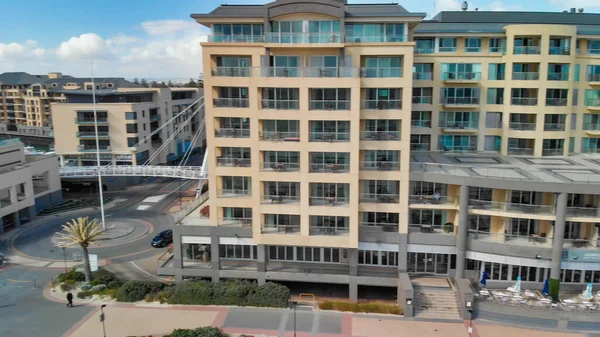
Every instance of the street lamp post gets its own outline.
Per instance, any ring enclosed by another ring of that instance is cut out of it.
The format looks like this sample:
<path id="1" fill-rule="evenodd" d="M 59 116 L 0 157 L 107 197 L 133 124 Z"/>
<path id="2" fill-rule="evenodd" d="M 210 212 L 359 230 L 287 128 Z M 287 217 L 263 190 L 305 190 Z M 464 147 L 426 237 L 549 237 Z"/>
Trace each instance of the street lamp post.
<path id="1" fill-rule="evenodd" d="M 65 273 L 67 273 L 68 272 L 66 256 L 66 247 L 63 246 L 62 248 L 63 252 L 63 256 L 65 269 Z"/>
<path id="2" fill-rule="evenodd" d="M 101 311 L 100 320 L 102 324 L 103 330 L 103 337 L 106 337 L 105 320 L 105 316 L 103 310 L 104 307 L 106 307 L 106 304 L 104 304 L 100 306 Z"/>
<path id="3" fill-rule="evenodd" d="M 92 88 L 93 110 L 94 118 L 95 136 L 96 148 L 97 170 L 98 177 L 99 197 L 100 201 L 101 217 L 102 227 L 105 232 L 106 229 L 104 211 L 102 182 L 101 173 L 100 150 L 99 146 L 98 125 L 96 103 L 96 90 L 94 78 L 93 63 L 93 59 L 91 62 L 91 76 Z"/>
<path id="4" fill-rule="evenodd" d="M 290 307 L 291 310 L 292 308 L 293 312 L 293 325 L 294 337 L 296 337 L 296 307 L 297 301 L 291 300 L 289 301 Z"/>

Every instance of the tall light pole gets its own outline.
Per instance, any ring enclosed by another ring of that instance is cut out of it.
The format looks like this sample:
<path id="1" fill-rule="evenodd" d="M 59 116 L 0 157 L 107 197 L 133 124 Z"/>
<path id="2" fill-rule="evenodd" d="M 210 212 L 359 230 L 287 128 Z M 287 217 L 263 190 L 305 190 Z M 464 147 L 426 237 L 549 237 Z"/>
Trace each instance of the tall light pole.
<path id="1" fill-rule="evenodd" d="M 92 88 L 93 108 L 94 120 L 95 134 L 96 148 L 97 170 L 98 177 L 99 197 L 100 201 L 101 217 L 102 227 L 105 232 L 106 230 L 103 199 L 103 192 L 101 174 L 100 150 L 99 145 L 98 125 L 96 103 L 96 90 L 94 78 L 93 64 L 93 60 L 91 60 L 91 74 Z"/>
<path id="2" fill-rule="evenodd" d="M 105 320 L 105 316 L 103 310 L 104 307 L 106 307 L 106 304 L 104 304 L 100 306 L 101 311 L 100 320 L 102 324 L 103 330 L 103 337 L 106 337 Z"/>

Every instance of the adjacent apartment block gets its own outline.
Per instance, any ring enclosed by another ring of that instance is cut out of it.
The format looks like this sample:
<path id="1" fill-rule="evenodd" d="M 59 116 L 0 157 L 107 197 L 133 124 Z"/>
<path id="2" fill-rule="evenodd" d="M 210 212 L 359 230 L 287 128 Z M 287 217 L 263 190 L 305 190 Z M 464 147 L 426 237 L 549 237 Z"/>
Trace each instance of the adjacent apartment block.
<path id="1" fill-rule="evenodd" d="M 37 212 L 61 201 L 62 193 L 59 172 L 59 158 L 54 155 L 25 155 L 23 143 L 22 144 L 18 138 L 0 141 L 0 235 L 6 231 L 20 226 L 24 223 L 35 220 Z"/>
<path id="2" fill-rule="evenodd" d="M 348 286 L 350 298 L 356 300 L 360 286 L 403 287 L 409 274 L 426 274 L 476 278 L 487 269 L 491 285 L 507 285 L 521 276 L 525 287 L 540 287 L 549 276 L 579 290 L 585 282 L 600 283 L 600 157 L 593 155 L 599 152 L 600 122 L 600 15 L 579 13 L 443 12 L 424 22 L 425 13 L 410 13 L 397 4 L 348 4 L 343 0 L 279 0 L 263 5 L 223 5 L 207 14 L 192 14 L 192 18 L 212 31 L 209 41 L 203 44 L 209 179 L 209 219 L 188 219 L 174 228 L 174 258 L 158 272 L 183 277 L 204 277 L 332 283 Z"/>

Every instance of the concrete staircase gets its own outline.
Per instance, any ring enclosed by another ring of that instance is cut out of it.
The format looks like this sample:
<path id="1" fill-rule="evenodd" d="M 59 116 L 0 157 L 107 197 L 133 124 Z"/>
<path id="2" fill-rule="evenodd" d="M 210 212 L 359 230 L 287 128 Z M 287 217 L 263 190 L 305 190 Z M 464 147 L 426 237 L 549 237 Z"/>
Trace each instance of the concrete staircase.
<path id="1" fill-rule="evenodd" d="M 423 285 L 419 284 L 413 284 L 414 294 L 413 300 L 414 308 L 414 317 L 425 319 L 461 320 L 456 294 L 449 284 L 447 287 Z"/>

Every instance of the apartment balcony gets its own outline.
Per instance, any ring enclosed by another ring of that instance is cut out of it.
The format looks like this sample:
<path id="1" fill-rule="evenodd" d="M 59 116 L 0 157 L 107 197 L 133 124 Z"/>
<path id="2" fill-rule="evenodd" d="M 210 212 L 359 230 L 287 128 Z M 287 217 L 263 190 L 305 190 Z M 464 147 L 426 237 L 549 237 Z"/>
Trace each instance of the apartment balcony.
<path id="1" fill-rule="evenodd" d="M 264 43 L 266 38 L 262 35 L 208 35 L 208 42 L 219 43 Z"/>
<path id="2" fill-rule="evenodd" d="M 414 50 L 414 54 L 433 54 L 435 50 L 433 47 L 429 47 L 431 48 L 415 48 Z"/>
<path id="3" fill-rule="evenodd" d="M 600 86 L 600 74 L 587 74 L 586 79 L 587 83 L 588 81 L 591 86 Z"/>
<path id="4" fill-rule="evenodd" d="M 458 197 L 452 196 L 445 196 L 433 194 L 431 195 L 409 195 L 409 205 L 416 206 L 413 208 L 441 208 L 448 207 L 452 208 L 456 208 L 458 204 Z"/>
<path id="5" fill-rule="evenodd" d="M 361 140 L 366 141 L 396 141 L 400 140 L 400 131 L 361 131 Z"/>
<path id="6" fill-rule="evenodd" d="M 300 197 L 299 195 L 295 196 L 291 195 L 265 195 L 263 196 L 262 197 L 262 204 L 298 204 L 300 201 Z"/>
<path id="7" fill-rule="evenodd" d="M 375 232 L 373 233 L 382 232 L 397 233 L 399 229 L 399 225 L 396 223 L 369 222 L 362 222 L 359 224 L 361 232 L 362 231 L 369 232 Z"/>
<path id="8" fill-rule="evenodd" d="M 587 132 L 586 133 L 594 135 L 599 135 L 600 133 L 600 122 L 595 122 L 597 123 L 584 123 L 583 126 L 583 130 Z"/>
<path id="9" fill-rule="evenodd" d="M 588 48 L 587 50 L 587 54 L 594 55 L 600 55 L 600 49 L 594 48 Z"/>
<path id="10" fill-rule="evenodd" d="M 479 97 L 442 97 L 441 100 L 441 104 L 448 107 L 469 107 L 471 108 L 479 106 L 480 102 L 480 101 Z"/>
<path id="11" fill-rule="evenodd" d="M 547 236 L 547 233 L 543 233 L 526 235 L 521 235 L 513 233 L 496 233 L 483 231 L 469 230 L 468 235 L 470 239 L 479 241 L 484 244 L 491 243 L 495 243 L 505 245 L 527 247 L 539 249 L 552 247 L 552 238 Z M 509 250 L 512 248 L 505 248 Z"/>
<path id="12" fill-rule="evenodd" d="M 512 147 L 508 147 L 508 155 L 523 155 L 532 156 L 534 153 L 534 148 L 528 148 Z"/>
<path id="13" fill-rule="evenodd" d="M 413 80 L 431 80 L 433 79 L 433 75 L 432 72 L 414 72 L 413 75 Z"/>
<path id="14" fill-rule="evenodd" d="M 416 128 L 431 128 L 431 120 L 411 120 L 411 127 Z"/>
<path id="15" fill-rule="evenodd" d="M 158 137 L 156 137 L 152 136 L 151 140 L 151 144 L 162 144 L 162 138 Z"/>
<path id="16" fill-rule="evenodd" d="M 341 38 L 340 32 L 326 33 L 308 32 L 294 33 L 276 32 L 265 34 L 265 42 L 275 44 L 337 44 L 342 43 Z"/>
<path id="17" fill-rule="evenodd" d="M 366 110 L 402 110 L 402 100 L 363 100 L 362 103 L 361 109 Z"/>
<path id="18" fill-rule="evenodd" d="M 500 53 L 504 55 L 506 54 L 506 48 L 504 47 L 490 47 L 489 49 L 489 53 Z"/>
<path id="19" fill-rule="evenodd" d="M 403 76 L 403 69 L 400 67 L 385 67 L 381 68 L 379 67 L 372 68 L 374 67 L 361 67 L 360 70 L 360 76 L 364 78 L 399 78 Z"/>
<path id="20" fill-rule="evenodd" d="M 303 69 L 303 77 L 312 78 L 356 78 L 359 76 L 360 70 L 359 68 L 349 67 L 308 67 Z"/>
<path id="21" fill-rule="evenodd" d="M 239 189 L 222 189 L 218 190 L 218 197 L 221 198 L 228 198 L 247 197 L 251 197 L 252 193 L 251 190 Z"/>
<path id="22" fill-rule="evenodd" d="M 153 122 L 159 121 L 161 120 L 161 116 L 159 115 L 150 115 L 150 120 Z"/>
<path id="23" fill-rule="evenodd" d="M 350 171 L 350 165 L 348 164 L 331 164 L 311 163 L 310 166 L 310 173 L 346 173 Z"/>
<path id="24" fill-rule="evenodd" d="M 96 132 L 77 132 L 76 135 L 77 138 L 96 138 Z M 109 138 L 109 132 L 97 132 L 98 138 Z"/>
<path id="25" fill-rule="evenodd" d="M 538 99 L 536 98 L 532 98 L 514 97 L 511 99 L 511 103 L 512 105 L 525 106 L 536 106 L 538 103 Z"/>
<path id="26" fill-rule="evenodd" d="M 218 108 L 248 108 L 249 106 L 249 99 L 245 98 L 214 98 L 213 101 L 214 106 Z"/>
<path id="27" fill-rule="evenodd" d="M 429 151 L 431 147 L 431 144 L 429 143 L 411 143 L 410 145 L 410 149 L 413 151 Z"/>
<path id="28" fill-rule="evenodd" d="M 267 130 L 263 130 L 260 136 L 261 140 L 268 141 L 277 141 L 296 142 L 300 142 L 300 133 L 297 131 L 287 131 Z"/>
<path id="29" fill-rule="evenodd" d="M 310 103 L 310 110 L 324 110 L 328 111 L 341 110 L 350 110 L 350 100 L 336 101 L 325 101 L 311 100 Z"/>
<path id="30" fill-rule="evenodd" d="M 221 77 L 250 77 L 251 75 L 251 68 L 249 67 L 217 67 L 216 69 L 212 71 L 212 76 Z"/>
<path id="31" fill-rule="evenodd" d="M 363 170 L 388 171 L 398 171 L 400 168 L 400 163 L 395 161 L 361 161 L 360 164 L 360 169 Z"/>
<path id="32" fill-rule="evenodd" d="M 565 131 L 566 124 L 564 123 L 544 123 L 544 131 Z"/>
<path id="33" fill-rule="evenodd" d="M 385 43 L 404 42 L 408 42 L 408 36 L 403 34 L 396 34 L 392 35 L 384 34 L 375 34 L 373 35 L 349 35 L 345 36 L 345 42 L 350 43 Z"/>
<path id="34" fill-rule="evenodd" d="M 350 138 L 350 132 L 309 132 L 310 142 L 349 142 Z"/>
<path id="35" fill-rule="evenodd" d="M 570 49 L 571 48 L 565 47 L 550 46 L 549 49 L 549 54 L 552 55 L 569 55 L 571 54 Z"/>
<path id="36" fill-rule="evenodd" d="M 111 151 L 111 147 L 109 146 L 102 146 L 102 145 L 98 148 L 94 145 L 79 145 L 78 147 L 78 151 L 81 152 L 109 152 Z"/>
<path id="37" fill-rule="evenodd" d="M 310 196 L 309 201 L 309 205 L 312 206 L 347 206 L 349 203 L 349 198 L 347 197 L 318 197 Z"/>
<path id="38" fill-rule="evenodd" d="M 249 158 L 231 158 L 217 157 L 217 166 L 222 167 L 250 167 L 251 165 L 251 159 Z"/>
<path id="39" fill-rule="evenodd" d="M 576 218 L 589 218 L 598 219 L 600 216 L 600 209 L 592 207 L 568 207 L 567 210 L 567 217 Z"/>
<path id="40" fill-rule="evenodd" d="M 276 162 L 263 162 L 262 171 L 286 172 L 296 172 L 300 170 L 300 163 L 277 162 Z"/>
<path id="41" fill-rule="evenodd" d="M 442 76 L 443 81 L 449 83 L 463 83 L 476 82 L 481 80 L 481 72 L 445 72 Z"/>
<path id="42" fill-rule="evenodd" d="M 310 235 L 313 236 L 319 235 L 320 236 L 326 235 L 327 236 L 348 236 L 349 234 L 349 228 L 341 228 L 330 226 L 332 227 L 326 226 L 310 226 Z"/>
<path id="43" fill-rule="evenodd" d="M 269 224 L 265 224 L 262 228 L 261 233 L 264 234 L 286 234 L 299 235 L 301 230 L 301 226 L 297 225 L 285 225 Z"/>
<path id="44" fill-rule="evenodd" d="M 513 72 L 512 75 L 512 80 L 539 80 L 539 72 Z"/>
<path id="45" fill-rule="evenodd" d="M 437 235 L 443 235 L 442 242 L 447 244 L 451 244 L 455 242 L 456 238 L 454 232 L 454 224 L 448 223 L 444 225 L 426 224 L 409 224 L 408 231 L 410 236 L 409 241 L 412 243 L 422 243 L 430 245 L 435 243 L 432 242 L 435 236 L 438 240 L 433 241 L 439 241 L 440 237 L 437 237 Z M 419 242 L 414 242 L 416 238 Z M 422 239 L 425 242 L 420 242 Z M 419 237 L 414 237 L 418 235 Z"/>
<path id="46" fill-rule="evenodd" d="M 525 204 L 502 202 L 471 199 L 469 201 L 469 208 L 475 210 L 491 211 L 505 213 L 513 213 L 533 215 L 542 215 L 551 216 L 555 215 L 555 207 L 548 205 L 539 205 Z"/>
<path id="47" fill-rule="evenodd" d="M 564 154 L 564 149 L 557 148 L 559 149 L 542 149 L 542 156 L 563 156 Z"/>
<path id="48" fill-rule="evenodd" d="M 432 104 L 433 100 L 432 101 L 432 96 L 416 96 L 412 97 L 412 103 L 415 104 Z"/>
<path id="49" fill-rule="evenodd" d="M 252 225 L 252 219 L 251 217 L 247 218 L 243 217 L 225 217 L 221 219 L 220 220 L 218 224 L 220 226 L 233 227 L 251 227 Z"/>
<path id="50" fill-rule="evenodd" d="M 548 75 L 548 80 L 551 81 L 568 81 L 569 79 L 569 73 L 567 72 L 549 72 Z"/>
<path id="51" fill-rule="evenodd" d="M 586 99 L 585 104 L 588 109 L 593 110 L 600 110 L 600 99 L 588 98 L 590 99 Z"/>
<path id="52" fill-rule="evenodd" d="M 261 67 L 261 76 L 266 77 L 298 78 L 303 76 L 304 72 L 302 67 Z"/>
<path id="53" fill-rule="evenodd" d="M 298 110 L 299 108 L 299 101 L 297 100 L 263 100 L 262 99 L 261 104 L 262 109 L 286 110 Z"/>
<path id="54" fill-rule="evenodd" d="M 514 51 L 512 52 L 516 55 L 539 55 L 541 50 L 540 46 L 514 46 Z"/>
<path id="55" fill-rule="evenodd" d="M 444 132 L 459 132 L 464 133 L 477 132 L 479 127 L 479 121 L 443 121 L 445 122 L 440 122 L 440 126 Z"/>
<path id="56" fill-rule="evenodd" d="M 521 131 L 534 131 L 536 128 L 536 123 L 522 122 L 510 122 L 509 124 L 509 128 L 510 130 Z"/>
<path id="57" fill-rule="evenodd" d="M 439 53 L 456 53 L 458 49 L 457 47 L 439 47 L 438 50 Z"/>
<path id="58" fill-rule="evenodd" d="M 93 118 L 79 118 L 79 117 L 74 119 L 75 124 L 84 125 L 92 125 L 96 123 L 97 121 L 97 124 L 107 124 L 108 122 L 108 118 L 96 118 L 96 120 Z"/>
<path id="59" fill-rule="evenodd" d="M 448 146 L 440 144 L 440 150 L 444 151 L 444 152 L 465 153 L 470 153 L 477 152 L 477 146 L 471 145 L 452 145 Z"/>
<path id="60" fill-rule="evenodd" d="M 600 154 L 600 147 L 584 147 L 586 146 L 582 147 L 582 153 L 593 154 Z"/>
<path id="61" fill-rule="evenodd" d="M 399 202 L 399 194 L 395 193 L 395 194 L 373 193 L 361 193 L 360 196 L 360 202 L 367 203 L 375 203 L 390 204 L 394 204 Z"/>
<path id="62" fill-rule="evenodd" d="M 226 138 L 249 138 L 250 136 L 250 130 L 248 129 L 234 128 L 219 128 L 215 130 L 215 137 Z"/>
<path id="63" fill-rule="evenodd" d="M 568 102 L 567 98 L 546 98 L 546 106 L 567 106 L 567 102 Z"/>

